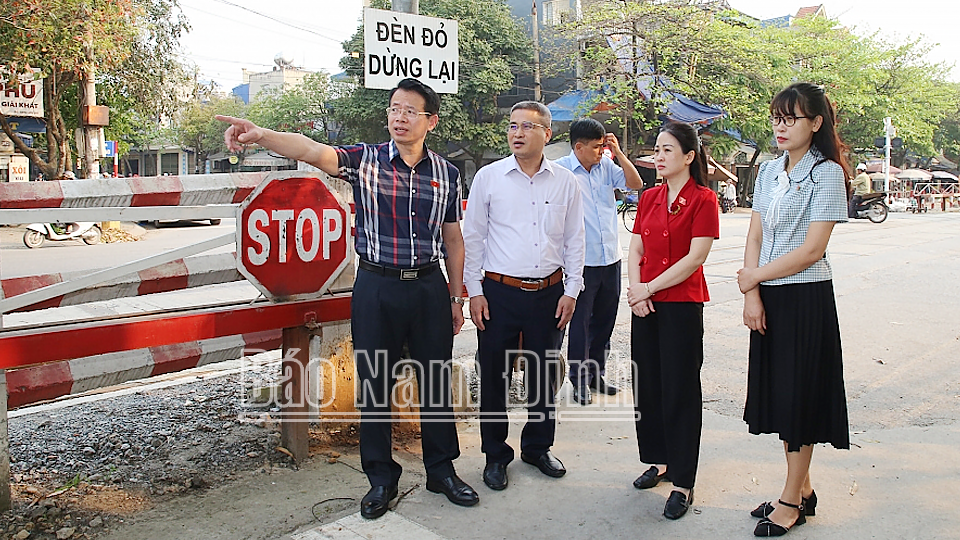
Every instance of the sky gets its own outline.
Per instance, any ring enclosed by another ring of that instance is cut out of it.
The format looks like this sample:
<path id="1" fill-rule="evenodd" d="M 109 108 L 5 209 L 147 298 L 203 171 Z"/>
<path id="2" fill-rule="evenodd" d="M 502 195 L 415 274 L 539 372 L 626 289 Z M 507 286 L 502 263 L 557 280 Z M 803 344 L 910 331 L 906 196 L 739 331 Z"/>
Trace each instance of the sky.
<path id="1" fill-rule="evenodd" d="M 227 91 L 242 83 L 242 68 L 257 72 L 271 70 L 277 55 L 281 53 L 296 65 L 312 71 L 322 69 L 332 74 L 340 72 L 338 62 L 344 53 L 340 44 L 356 31 L 362 17 L 362 0 L 180 0 L 181 7 L 194 29 L 180 40 L 186 59 L 199 66 L 201 80 L 214 81 Z M 939 43 L 927 60 L 956 64 L 950 78 L 960 82 L 960 31 L 956 31 L 956 13 L 948 0 L 871 0 L 838 0 L 824 2 L 827 14 L 864 34 L 880 31 L 883 37 L 898 43 L 910 38 L 924 35 L 928 43 Z M 728 0 L 733 7 L 749 15 L 763 19 L 793 14 L 801 7 L 816 5 L 814 1 Z"/>

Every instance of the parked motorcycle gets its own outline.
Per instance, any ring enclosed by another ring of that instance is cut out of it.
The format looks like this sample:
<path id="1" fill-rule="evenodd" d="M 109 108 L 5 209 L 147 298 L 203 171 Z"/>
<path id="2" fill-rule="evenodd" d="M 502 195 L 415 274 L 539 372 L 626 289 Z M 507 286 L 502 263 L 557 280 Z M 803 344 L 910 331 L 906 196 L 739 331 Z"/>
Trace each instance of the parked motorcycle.
<path id="1" fill-rule="evenodd" d="M 23 237 L 23 243 L 29 248 L 36 248 L 41 247 L 45 240 L 58 241 L 77 239 L 81 239 L 88 245 L 98 244 L 101 239 L 101 230 L 96 222 L 80 222 L 78 223 L 35 223 L 28 225 Z"/>
<path id="2" fill-rule="evenodd" d="M 882 223 L 887 217 L 889 210 L 884 200 L 886 196 L 886 192 L 875 192 L 863 195 L 862 200 L 855 210 L 855 217 L 859 219 L 868 219 L 874 223 Z"/>

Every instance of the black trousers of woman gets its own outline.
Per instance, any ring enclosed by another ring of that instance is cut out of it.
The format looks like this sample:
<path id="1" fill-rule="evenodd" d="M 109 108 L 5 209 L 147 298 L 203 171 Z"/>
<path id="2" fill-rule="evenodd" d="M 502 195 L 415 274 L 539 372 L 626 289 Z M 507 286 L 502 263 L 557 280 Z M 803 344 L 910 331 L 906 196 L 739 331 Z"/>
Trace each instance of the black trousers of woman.
<path id="1" fill-rule="evenodd" d="M 667 464 L 670 480 L 676 487 L 694 488 L 698 463 L 702 423 L 702 395 L 700 373 L 703 361 L 703 304 L 690 302 L 654 302 L 655 311 L 644 317 L 632 316 L 631 343 L 635 408 L 638 415 L 636 427 L 641 462 L 652 464 Z"/>

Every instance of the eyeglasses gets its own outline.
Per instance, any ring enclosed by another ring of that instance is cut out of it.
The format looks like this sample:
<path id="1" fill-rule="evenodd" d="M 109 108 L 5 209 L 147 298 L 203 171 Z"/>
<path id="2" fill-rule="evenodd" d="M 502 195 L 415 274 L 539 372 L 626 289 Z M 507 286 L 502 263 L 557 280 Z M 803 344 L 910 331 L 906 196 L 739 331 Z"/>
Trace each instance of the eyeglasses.
<path id="1" fill-rule="evenodd" d="M 519 123 L 511 122 L 508 126 L 508 132 L 513 133 L 518 132 L 516 131 L 528 132 L 534 129 L 534 127 L 539 127 L 544 129 L 544 130 L 548 129 L 548 126 L 538 123 L 528 121 L 524 121 Z"/>
<path id="2" fill-rule="evenodd" d="M 408 120 L 412 120 L 421 115 L 430 117 L 434 114 L 430 112 L 424 112 L 418 111 L 412 108 L 388 107 L 385 110 L 388 115 L 394 117 L 401 116 Z"/>
<path id="3" fill-rule="evenodd" d="M 770 116 L 771 125 L 776 126 L 782 123 L 787 127 L 791 127 L 795 125 L 797 119 L 806 118 L 808 119 L 812 117 L 800 116 L 796 116 L 789 115 L 785 116 Z"/>

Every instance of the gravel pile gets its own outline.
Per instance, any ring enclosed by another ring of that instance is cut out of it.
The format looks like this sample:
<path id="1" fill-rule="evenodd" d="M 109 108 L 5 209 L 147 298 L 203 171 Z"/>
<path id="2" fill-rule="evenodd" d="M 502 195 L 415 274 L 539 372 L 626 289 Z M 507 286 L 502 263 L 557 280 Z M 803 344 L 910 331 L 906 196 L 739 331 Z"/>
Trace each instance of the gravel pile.
<path id="1" fill-rule="evenodd" d="M 123 518 L 123 514 L 148 507 L 152 499 L 214 485 L 242 471 L 266 471 L 273 467 L 294 467 L 290 458 L 280 447 L 279 424 L 272 419 L 270 404 L 245 404 L 241 397 L 250 394 L 249 372 L 242 381 L 238 374 L 210 378 L 154 390 L 148 390 L 11 418 L 9 422 L 13 510 L 0 515 L 0 538 L 95 538 L 98 533 Z M 259 367 L 258 381 L 268 381 L 280 373 L 276 362 Z"/>

